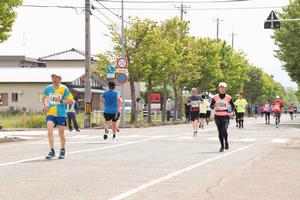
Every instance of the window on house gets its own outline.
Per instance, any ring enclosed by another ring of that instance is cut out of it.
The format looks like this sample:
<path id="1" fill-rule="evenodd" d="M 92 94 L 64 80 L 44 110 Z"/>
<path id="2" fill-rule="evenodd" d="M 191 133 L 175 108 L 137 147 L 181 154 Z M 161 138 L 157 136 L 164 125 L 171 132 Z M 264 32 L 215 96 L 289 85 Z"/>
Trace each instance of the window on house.
<path id="1" fill-rule="evenodd" d="M 0 102 L 0 106 L 8 106 L 8 93 L 0 93 L 0 100 L 1 98 Z"/>
<path id="2" fill-rule="evenodd" d="M 18 93 L 12 93 L 12 102 L 18 102 Z"/>

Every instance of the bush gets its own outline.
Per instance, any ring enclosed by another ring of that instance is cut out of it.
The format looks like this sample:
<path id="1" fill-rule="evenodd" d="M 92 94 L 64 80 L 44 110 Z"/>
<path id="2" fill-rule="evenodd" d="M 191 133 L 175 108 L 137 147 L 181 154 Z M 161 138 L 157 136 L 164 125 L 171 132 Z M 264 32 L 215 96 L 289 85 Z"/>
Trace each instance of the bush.
<path id="1" fill-rule="evenodd" d="M 41 128 L 46 127 L 46 120 L 44 115 L 31 115 L 27 117 L 26 123 L 26 127 L 29 128 Z"/>

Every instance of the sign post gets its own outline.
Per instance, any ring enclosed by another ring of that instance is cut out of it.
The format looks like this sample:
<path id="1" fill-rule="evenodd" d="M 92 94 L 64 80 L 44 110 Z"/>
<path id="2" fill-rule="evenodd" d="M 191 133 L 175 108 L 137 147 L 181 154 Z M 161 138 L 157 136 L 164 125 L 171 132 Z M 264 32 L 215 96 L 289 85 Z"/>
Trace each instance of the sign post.
<path id="1" fill-rule="evenodd" d="M 124 84 L 128 81 L 128 74 L 127 76 L 128 71 L 127 69 L 128 65 L 128 61 L 125 57 L 121 56 L 117 61 L 116 64 L 118 68 L 116 71 L 118 72 L 117 76 L 116 77 L 116 81 L 121 85 L 122 89 L 121 95 L 122 97 L 123 102 L 122 103 L 121 120 L 121 124 L 124 125 L 125 119 L 125 88 Z"/>

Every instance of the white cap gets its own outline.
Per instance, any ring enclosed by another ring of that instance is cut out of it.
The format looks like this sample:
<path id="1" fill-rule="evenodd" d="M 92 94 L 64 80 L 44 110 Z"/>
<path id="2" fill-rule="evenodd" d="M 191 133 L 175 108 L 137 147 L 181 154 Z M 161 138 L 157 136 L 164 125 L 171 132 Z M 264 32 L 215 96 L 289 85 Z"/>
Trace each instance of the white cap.
<path id="1" fill-rule="evenodd" d="M 277 95 L 276 98 L 277 99 L 279 99 L 281 97 Z"/>
<path id="2" fill-rule="evenodd" d="M 51 78 L 53 76 L 61 77 L 60 73 L 56 72 L 55 72 L 51 74 Z"/>
<path id="3" fill-rule="evenodd" d="M 227 84 L 225 82 L 221 82 L 220 84 L 219 82 L 219 87 L 222 87 L 227 88 Z"/>

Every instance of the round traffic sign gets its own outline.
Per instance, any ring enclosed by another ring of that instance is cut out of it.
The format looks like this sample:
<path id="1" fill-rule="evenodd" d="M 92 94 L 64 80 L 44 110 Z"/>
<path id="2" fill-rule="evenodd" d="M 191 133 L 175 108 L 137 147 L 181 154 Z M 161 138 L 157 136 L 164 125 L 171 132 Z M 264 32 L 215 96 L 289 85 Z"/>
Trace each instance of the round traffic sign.
<path id="1" fill-rule="evenodd" d="M 121 73 L 117 75 L 116 79 L 119 84 L 124 84 L 128 81 L 128 77 L 127 74 L 123 73 Z"/>
<path id="2" fill-rule="evenodd" d="M 115 72 L 115 68 L 111 65 L 107 67 L 107 73 L 109 74 L 113 74 Z"/>
<path id="3" fill-rule="evenodd" d="M 120 68 L 126 68 L 128 66 L 128 62 L 126 58 L 122 57 L 120 57 L 117 61 L 117 66 Z"/>

